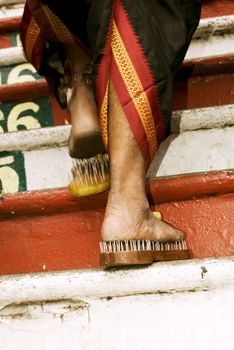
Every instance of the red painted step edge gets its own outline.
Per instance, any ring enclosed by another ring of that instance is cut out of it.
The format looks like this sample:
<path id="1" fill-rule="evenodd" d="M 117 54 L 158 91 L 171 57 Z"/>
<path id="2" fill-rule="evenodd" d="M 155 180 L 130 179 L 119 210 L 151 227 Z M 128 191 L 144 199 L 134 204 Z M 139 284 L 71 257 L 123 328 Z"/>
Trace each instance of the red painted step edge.
<path id="1" fill-rule="evenodd" d="M 234 87 L 233 83 L 234 75 L 234 55 L 221 55 L 223 56 L 218 56 L 194 59 L 189 61 L 185 61 L 180 71 L 175 80 L 173 99 L 173 110 L 177 110 L 210 107 L 220 105 L 218 106 L 233 104 L 233 99 Z M 221 89 L 217 89 L 217 86 L 221 86 Z"/>
<path id="2" fill-rule="evenodd" d="M 100 231 L 107 197 L 106 193 L 95 196 L 77 199 L 72 198 L 65 189 L 52 191 L 23 193 L 23 194 L 1 196 L 0 207 L 0 274 L 9 274 L 46 271 L 62 270 L 99 267 L 99 242 L 101 238 Z M 200 174 L 164 179 L 150 180 L 147 184 L 153 207 L 162 213 L 164 221 L 169 223 L 185 232 L 186 240 L 194 258 L 234 255 L 233 221 L 234 203 L 234 172 L 214 172 L 216 173 Z"/>
<path id="3" fill-rule="evenodd" d="M 44 79 L 43 79 L 31 82 L 16 83 L 10 84 L 5 84 L 0 86 L 0 100 L 3 104 L 3 102 L 14 101 L 20 100 L 21 101 L 30 101 L 40 96 L 47 96 L 49 93 L 49 89 Z"/>
<path id="4" fill-rule="evenodd" d="M 225 55 L 219 56 L 195 59 L 185 62 L 176 78 L 173 99 L 173 110 L 210 107 L 211 106 L 232 104 L 233 102 L 234 87 L 233 83 L 234 75 L 234 55 Z M 24 101 L 29 101 L 40 96 L 46 96 L 50 93 L 45 81 L 43 79 L 38 81 L 19 84 L 6 85 L 0 86 L 0 99 L 2 102 L 19 100 Z M 69 119 L 67 113 L 61 110 L 54 98 L 51 97 L 55 125 L 60 125 L 62 119 Z M 222 89 L 217 90 L 217 86 L 222 86 Z"/>
<path id="5" fill-rule="evenodd" d="M 1 18 L 0 21 L 0 33 L 2 33 L 14 31 L 19 30 L 19 26 L 21 21 L 21 17 L 20 17 L 16 16 L 18 17 L 5 18 Z"/>
<path id="6" fill-rule="evenodd" d="M 27 192 L 23 192 L 15 194 L 0 195 L 0 217 L 12 217 L 24 215 L 44 215 L 53 213 L 57 213 L 73 211 L 100 210 L 105 208 L 107 200 L 107 192 L 101 193 L 93 196 L 76 198 L 72 197 L 66 188 L 48 190 Z M 165 178 L 151 179 L 146 182 L 146 186 L 149 199 L 151 205 L 176 201 L 182 201 L 207 196 L 230 193 L 234 192 L 234 171 L 219 171 L 215 172 L 201 173 L 189 175 L 176 176 Z"/>
<path id="7" fill-rule="evenodd" d="M 201 13 L 202 18 L 213 17 L 223 16 L 232 15 L 234 14 L 234 4 L 233 0 L 203 0 L 202 9 L 202 15 Z"/>

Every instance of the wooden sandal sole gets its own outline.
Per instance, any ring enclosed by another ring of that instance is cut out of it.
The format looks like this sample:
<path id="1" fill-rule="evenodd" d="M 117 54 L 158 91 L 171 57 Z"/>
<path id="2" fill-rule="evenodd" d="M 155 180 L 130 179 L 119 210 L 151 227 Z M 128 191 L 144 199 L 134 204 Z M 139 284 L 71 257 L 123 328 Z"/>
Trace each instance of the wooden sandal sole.
<path id="1" fill-rule="evenodd" d="M 124 266 L 135 265 L 145 265 L 152 264 L 153 262 L 166 261 L 185 260 L 191 258 L 190 252 L 188 251 L 187 246 L 185 241 L 169 243 L 170 242 L 165 243 L 157 242 L 146 240 L 139 240 L 137 241 L 131 240 L 127 241 L 118 241 L 100 242 L 100 265 L 107 268 L 108 267 Z"/>

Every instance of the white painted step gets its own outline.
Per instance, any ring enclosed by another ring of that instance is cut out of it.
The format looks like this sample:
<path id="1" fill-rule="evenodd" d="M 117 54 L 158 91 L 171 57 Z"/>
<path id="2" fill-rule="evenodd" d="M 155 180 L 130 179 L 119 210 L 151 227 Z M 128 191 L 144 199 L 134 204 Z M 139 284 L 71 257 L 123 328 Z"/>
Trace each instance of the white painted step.
<path id="1" fill-rule="evenodd" d="M 32 190 L 38 190 L 68 186 L 69 179 L 72 163 L 72 159 L 69 157 L 67 147 L 57 147 L 43 150 L 24 151 L 20 154 L 21 162 L 20 167 L 15 168 L 14 165 L 18 159 L 18 153 L 13 153 L 7 154 L 0 158 L 0 178 L 3 188 L 3 193 L 18 193 L 21 180 L 21 173 L 24 172 L 25 182 L 25 190 L 31 191 Z"/>
<path id="2" fill-rule="evenodd" d="M 184 110 L 176 111 L 172 112 L 171 128 L 171 132 L 176 134 L 185 132 L 186 131 L 190 131 L 210 129 L 222 128 L 230 126 L 234 126 L 234 104 L 226 105 L 210 107 Z"/>
<path id="3" fill-rule="evenodd" d="M 227 127 L 222 129 L 213 129 L 193 131 L 188 131 L 178 135 L 174 134 L 170 135 L 161 145 L 153 162 L 149 170 L 148 177 L 167 176 L 221 170 L 234 169 L 234 127 Z"/>
<path id="4" fill-rule="evenodd" d="M 0 0 L 0 19 L 5 19 L 15 17 L 21 17 L 23 13 L 24 5 L 24 1 L 20 0 L 16 0 L 4 1 Z"/>
<path id="5" fill-rule="evenodd" d="M 0 7 L 6 6 L 4 7 L 8 6 L 8 7 L 13 5 L 20 4 L 24 4 L 25 2 L 25 0 L 0 0 Z"/>
<path id="6" fill-rule="evenodd" d="M 23 151 L 40 150 L 46 148 L 52 148 L 67 145 L 68 139 L 70 132 L 71 126 L 69 125 L 50 127 L 38 128 L 38 124 L 30 122 L 31 130 L 27 130 L 5 133 L 0 133 L 0 151 Z M 234 126 L 234 105 L 226 105 L 220 106 L 177 111 L 172 113 L 171 130 L 172 134 L 181 134 L 188 131 L 206 130 L 213 129 L 221 129 Z M 24 125 L 23 120 L 21 125 Z"/>
<path id="7" fill-rule="evenodd" d="M 194 35 L 193 39 L 186 56 L 185 59 L 189 60 L 197 58 L 208 57 L 219 55 L 225 55 L 234 53 L 234 47 L 233 43 L 234 37 L 234 14 L 229 16 L 225 16 L 203 19 L 201 20 L 198 28 Z"/>
<path id="8" fill-rule="evenodd" d="M 5 48 L 0 50 L 0 67 L 15 65 L 18 65 L 22 63 L 26 63 L 27 61 L 24 55 L 23 48 L 20 46 L 15 46 L 17 47 Z M 10 83 L 15 83 L 20 82 L 16 80 Z M 31 70 L 35 71 L 34 68 L 31 68 Z M 31 67 L 32 65 L 28 63 Z"/>
<path id="9" fill-rule="evenodd" d="M 220 170 L 234 169 L 234 127 L 229 128 L 187 132 L 177 136 L 172 135 L 161 145 L 148 173 L 147 177 L 156 177 L 186 174 Z M 27 151 L 22 152 L 24 159 L 24 168 L 26 175 L 26 180 L 27 190 L 37 190 L 67 186 L 69 179 L 70 171 L 73 160 L 69 157 L 67 147 L 56 147 L 47 149 Z M 18 191 L 18 186 L 17 173 L 12 173 L 12 166 L 14 163 L 14 155 L 10 154 L 2 157 L 0 161 L 1 170 L 0 173 L 0 178 L 3 184 L 5 193 L 13 193 Z"/>
<path id="10" fill-rule="evenodd" d="M 170 350 L 209 350 L 234 350 L 233 328 L 234 290 L 234 257 L 229 258 L 196 260 L 180 262 L 157 263 L 149 267 L 142 268 L 105 271 L 99 270 L 85 270 L 0 277 L 0 321 L 1 349 L 22 350 L 68 350 L 120 350 L 153 350 L 157 349 Z"/>
<path id="11" fill-rule="evenodd" d="M 152 164 L 148 172 L 147 177 L 158 177 L 221 170 L 234 169 L 234 104 L 225 106 L 174 112 L 172 120 L 172 129 L 173 133 L 162 143 Z M 0 134 L 0 151 L 8 152 L 0 159 L 0 178 L 3 184 L 5 193 L 13 193 L 18 191 L 19 182 L 17 172 L 12 169 L 18 151 L 22 152 L 21 156 L 26 177 L 26 190 L 37 190 L 67 186 L 69 179 L 72 160 L 68 154 L 67 144 L 70 131 L 70 125 L 66 126 L 62 126 L 15 132 L 4 134 Z"/>

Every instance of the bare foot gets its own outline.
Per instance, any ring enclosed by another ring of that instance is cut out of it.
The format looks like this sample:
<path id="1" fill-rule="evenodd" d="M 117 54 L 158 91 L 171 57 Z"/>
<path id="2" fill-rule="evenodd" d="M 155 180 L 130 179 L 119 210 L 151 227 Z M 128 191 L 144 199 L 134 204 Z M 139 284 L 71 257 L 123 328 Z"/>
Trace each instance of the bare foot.
<path id="1" fill-rule="evenodd" d="M 183 233 L 179 230 L 175 229 L 162 221 L 155 218 L 146 202 L 144 207 L 140 206 L 135 200 L 132 201 L 127 198 L 116 198 L 113 200 L 113 196 L 110 194 L 102 228 L 102 238 L 104 241 L 121 240 L 148 240 L 165 242 L 170 241 L 178 241 L 183 239 Z"/>
<path id="2" fill-rule="evenodd" d="M 92 157 L 100 153 L 104 153 L 105 151 L 101 136 L 98 118 L 98 114 L 95 100 L 92 88 L 81 82 L 78 86 L 73 88 L 72 95 L 68 105 L 68 109 L 71 115 L 72 123 L 72 127 L 70 136 L 69 141 L 69 153 L 71 157 L 76 158 L 87 158 Z"/>
<path id="3" fill-rule="evenodd" d="M 110 103 L 109 138 L 111 181 L 111 189 L 109 193 L 107 206 L 102 229 L 102 238 L 104 241 L 123 240 L 149 240 L 165 242 L 166 241 L 177 241 L 183 239 L 183 233 L 175 229 L 163 222 L 155 218 L 150 210 L 145 191 L 145 167 L 144 160 L 139 147 L 133 135 L 112 84 L 110 84 Z"/>

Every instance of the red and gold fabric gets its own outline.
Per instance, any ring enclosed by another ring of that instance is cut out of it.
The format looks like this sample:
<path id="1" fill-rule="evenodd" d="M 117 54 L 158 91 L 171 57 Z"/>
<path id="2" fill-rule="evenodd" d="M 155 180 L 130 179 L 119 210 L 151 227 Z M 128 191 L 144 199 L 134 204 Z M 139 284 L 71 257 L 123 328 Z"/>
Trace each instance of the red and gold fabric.
<path id="1" fill-rule="evenodd" d="M 174 75 L 179 68 L 185 55 L 193 34 L 199 22 L 201 1 L 197 0 L 180 0 L 176 1 L 166 0 L 80 0 L 78 7 L 70 0 L 66 0 L 66 7 L 63 3 L 52 0 L 39 1 L 35 0 L 27 0 L 21 27 L 21 36 L 27 58 L 33 64 L 40 74 L 44 74 L 56 94 L 59 81 L 63 74 L 62 69 L 55 69 L 51 64 L 51 58 L 56 59 L 62 65 L 61 47 L 65 44 L 78 45 L 84 50 L 89 53 L 92 59 L 97 103 L 100 113 L 100 122 L 103 139 L 108 149 L 108 131 L 109 87 L 111 81 L 114 86 L 123 110 L 143 155 L 147 168 L 161 142 L 166 138 L 170 131 L 170 122 L 172 106 L 172 88 Z"/>

